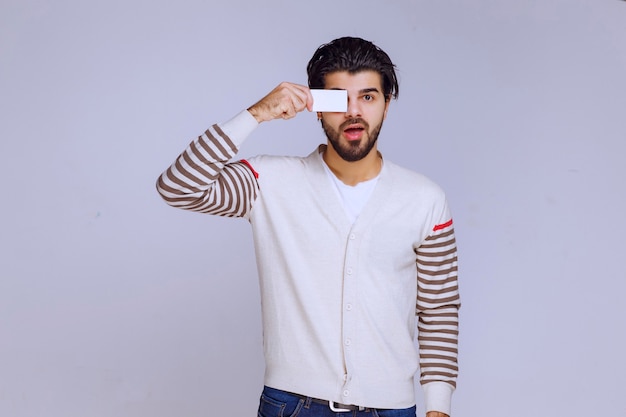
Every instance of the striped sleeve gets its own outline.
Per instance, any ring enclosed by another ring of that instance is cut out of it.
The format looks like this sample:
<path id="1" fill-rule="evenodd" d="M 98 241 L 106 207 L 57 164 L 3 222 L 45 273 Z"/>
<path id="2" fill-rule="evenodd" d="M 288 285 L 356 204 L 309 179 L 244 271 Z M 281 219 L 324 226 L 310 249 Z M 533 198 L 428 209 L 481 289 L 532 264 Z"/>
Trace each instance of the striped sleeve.
<path id="1" fill-rule="evenodd" d="M 257 174 L 246 161 L 228 162 L 237 152 L 237 146 L 225 132 L 216 124 L 194 140 L 166 171 L 161 174 L 157 181 L 156 187 L 162 198 L 170 205 L 174 207 L 210 214 L 232 217 L 245 217 L 249 212 L 253 202 L 256 198 L 258 193 L 258 183 L 256 179 Z"/>
<path id="2" fill-rule="evenodd" d="M 458 373 L 458 311 L 460 304 L 457 275 L 457 250 L 452 219 L 434 227 L 431 233 L 417 249 L 418 293 L 416 308 L 416 313 L 418 317 L 418 336 L 420 359 L 420 380 L 423 385 L 432 382 L 446 382 L 450 391 L 456 387 L 456 380 Z"/>

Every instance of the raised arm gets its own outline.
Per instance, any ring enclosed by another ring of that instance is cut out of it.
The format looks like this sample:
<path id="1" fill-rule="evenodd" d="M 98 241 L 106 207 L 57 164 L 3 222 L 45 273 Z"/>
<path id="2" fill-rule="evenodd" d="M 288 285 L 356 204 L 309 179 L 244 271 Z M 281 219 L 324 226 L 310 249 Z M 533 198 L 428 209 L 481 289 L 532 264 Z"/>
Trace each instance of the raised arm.
<path id="1" fill-rule="evenodd" d="M 258 192 L 258 185 L 253 171 L 243 161 L 228 163 L 236 154 L 240 144 L 255 127 L 257 123 L 251 115 L 244 111 L 223 126 L 214 125 L 196 139 L 185 149 L 168 169 L 161 174 L 157 181 L 157 189 L 162 198 L 170 205 L 174 207 L 211 214 L 242 217 L 247 214 Z"/>
<path id="2" fill-rule="evenodd" d="M 166 171 L 161 174 L 157 181 L 157 190 L 164 200 L 174 207 L 216 215 L 246 217 L 258 193 L 257 173 L 246 161 L 230 162 L 247 136 L 262 122 L 277 119 L 288 119 L 293 117 L 299 112 L 312 107 L 312 96 L 307 86 L 284 82 L 255 104 L 226 123 L 213 125 L 189 145 Z"/>

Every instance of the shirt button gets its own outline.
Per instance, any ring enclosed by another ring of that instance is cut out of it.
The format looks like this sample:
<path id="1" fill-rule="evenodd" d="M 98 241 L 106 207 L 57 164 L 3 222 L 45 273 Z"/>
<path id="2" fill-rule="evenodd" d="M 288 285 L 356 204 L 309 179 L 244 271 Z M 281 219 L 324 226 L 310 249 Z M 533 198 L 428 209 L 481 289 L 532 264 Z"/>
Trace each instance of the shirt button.
<path id="1" fill-rule="evenodd" d="M 349 311 L 353 310 L 352 309 L 352 304 L 347 304 L 346 306 L 346 310 Z"/>
<path id="2" fill-rule="evenodd" d="M 344 390 L 343 392 L 343 396 L 346 397 L 348 396 L 350 392 L 348 391 L 350 390 Z"/>
<path id="3" fill-rule="evenodd" d="M 356 235 L 352 233 L 352 234 L 349 235 L 349 239 L 352 240 L 354 240 L 356 237 Z"/>
<path id="4" fill-rule="evenodd" d="M 352 275 L 353 271 L 352 268 L 348 268 L 346 271 L 348 275 Z"/>
<path id="5" fill-rule="evenodd" d="M 348 346 L 351 344 L 351 340 L 350 339 L 346 339 L 345 341 L 345 345 Z"/>

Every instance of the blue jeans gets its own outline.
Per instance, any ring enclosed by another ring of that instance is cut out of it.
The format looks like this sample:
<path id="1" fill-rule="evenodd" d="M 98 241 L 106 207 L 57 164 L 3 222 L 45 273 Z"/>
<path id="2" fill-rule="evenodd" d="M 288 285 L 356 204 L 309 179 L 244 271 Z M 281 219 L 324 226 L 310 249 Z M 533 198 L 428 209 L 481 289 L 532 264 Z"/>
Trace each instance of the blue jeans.
<path id="1" fill-rule="evenodd" d="M 416 417 L 416 406 L 405 409 L 372 409 L 368 408 L 362 411 L 333 412 L 328 405 L 316 402 L 310 397 L 302 397 L 280 390 L 265 386 L 260 399 L 260 403 L 258 411 L 258 417 Z"/>

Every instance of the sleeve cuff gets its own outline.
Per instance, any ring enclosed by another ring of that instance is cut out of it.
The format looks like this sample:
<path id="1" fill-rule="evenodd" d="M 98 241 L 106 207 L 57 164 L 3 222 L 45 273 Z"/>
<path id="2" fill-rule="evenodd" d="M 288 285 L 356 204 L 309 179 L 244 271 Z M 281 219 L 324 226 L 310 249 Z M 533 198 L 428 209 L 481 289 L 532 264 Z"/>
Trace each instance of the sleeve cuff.
<path id="1" fill-rule="evenodd" d="M 451 414 L 451 400 L 454 390 L 453 386 L 445 382 L 434 381 L 424 384 L 423 387 L 426 412 L 431 411 L 438 411 L 446 414 L 450 416 Z"/>
<path id="2" fill-rule="evenodd" d="M 244 110 L 226 122 L 218 124 L 219 126 L 235 145 L 239 148 L 240 146 L 251 133 L 257 128 L 259 124 L 256 120 L 247 110 Z"/>

